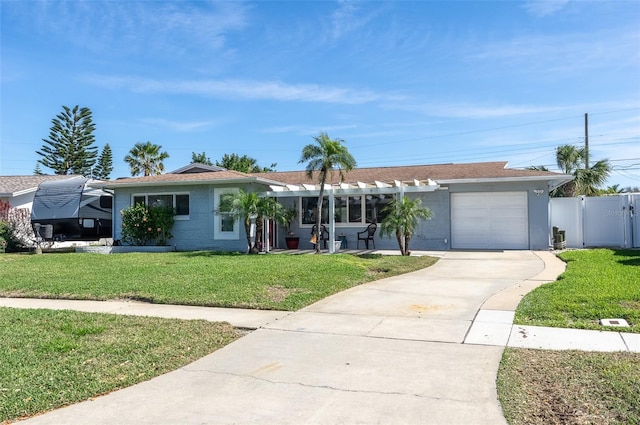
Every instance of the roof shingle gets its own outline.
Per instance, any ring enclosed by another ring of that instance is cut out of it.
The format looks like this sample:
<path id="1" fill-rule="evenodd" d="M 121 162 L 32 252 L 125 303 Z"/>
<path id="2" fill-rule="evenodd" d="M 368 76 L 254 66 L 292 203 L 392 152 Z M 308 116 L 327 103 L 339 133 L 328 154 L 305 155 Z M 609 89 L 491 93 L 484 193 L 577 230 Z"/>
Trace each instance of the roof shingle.
<path id="1" fill-rule="evenodd" d="M 436 181 L 503 178 L 532 177 L 557 177 L 562 175 L 551 172 L 532 170 L 519 170 L 506 168 L 508 162 L 484 162 L 480 163 L 450 164 L 403 166 L 386 167 L 358 168 L 344 173 L 344 183 L 368 182 L 379 181 L 392 184 L 394 180 L 403 181 L 411 181 L 415 180 L 425 181 L 429 179 Z M 291 171 L 287 172 L 280 172 L 258 173 L 254 175 L 294 185 L 314 183 L 318 181 L 316 174 L 312 179 L 308 178 L 305 171 Z M 335 184 L 340 183 L 340 173 L 335 171 L 328 176 L 328 183 Z"/>
<path id="2" fill-rule="evenodd" d="M 15 196 L 20 193 L 31 189 L 35 190 L 39 184 L 45 181 L 60 180 L 81 177 L 80 175 L 30 175 L 26 176 L 0 176 L 0 196 L 6 196 L 10 197 Z"/>

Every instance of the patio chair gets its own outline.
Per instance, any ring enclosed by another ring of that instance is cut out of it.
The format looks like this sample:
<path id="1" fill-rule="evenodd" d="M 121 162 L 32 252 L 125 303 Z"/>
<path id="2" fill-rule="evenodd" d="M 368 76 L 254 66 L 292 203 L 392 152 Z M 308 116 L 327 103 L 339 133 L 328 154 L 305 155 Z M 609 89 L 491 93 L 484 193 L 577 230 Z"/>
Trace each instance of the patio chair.
<path id="1" fill-rule="evenodd" d="M 320 230 L 321 228 L 321 230 L 318 236 L 319 241 L 323 242 L 324 249 L 327 249 L 327 242 L 329 238 L 329 233 L 325 225 L 321 225 Z M 311 232 L 311 236 L 312 235 L 316 233 L 317 225 L 313 225 Z M 314 245 L 314 249 L 316 248 L 316 244 L 312 244 Z"/>
<path id="2" fill-rule="evenodd" d="M 373 246 L 375 249 L 375 241 L 374 236 L 377 229 L 377 223 L 370 223 L 365 230 L 357 233 L 357 246 L 359 249 L 359 242 L 364 240 L 366 248 L 369 249 L 369 241 L 373 241 Z"/>

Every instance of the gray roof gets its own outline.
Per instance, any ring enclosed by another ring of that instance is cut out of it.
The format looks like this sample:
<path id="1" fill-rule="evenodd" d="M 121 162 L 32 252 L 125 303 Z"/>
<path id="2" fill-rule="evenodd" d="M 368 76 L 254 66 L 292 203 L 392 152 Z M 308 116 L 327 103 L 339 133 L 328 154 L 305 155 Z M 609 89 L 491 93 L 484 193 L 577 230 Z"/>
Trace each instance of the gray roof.
<path id="1" fill-rule="evenodd" d="M 0 176 L 0 196 L 5 197 L 12 197 L 37 190 L 39 184 L 46 181 L 59 180 L 82 177 L 79 175 L 30 175 L 28 176 Z"/>

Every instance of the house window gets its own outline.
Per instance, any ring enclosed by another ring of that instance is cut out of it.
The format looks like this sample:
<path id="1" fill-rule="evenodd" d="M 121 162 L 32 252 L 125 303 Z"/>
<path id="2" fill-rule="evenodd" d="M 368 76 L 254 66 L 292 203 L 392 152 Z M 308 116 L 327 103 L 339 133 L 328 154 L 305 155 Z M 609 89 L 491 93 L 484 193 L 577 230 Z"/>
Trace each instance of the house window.
<path id="1" fill-rule="evenodd" d="M 349 196 L 349 223 L 362 223 L 362 196 Z"/>
<path id="2" fill-rule="evenodd" d="M 348 202 L 348 197 L 336 197 L 335 200 L 335 210 L 334 215 L 335 219 L 335 223 L 346 223 L 348 216 L 348 210 L 347 206 Z"/>
<path id="3" fill-rule="evenodd" d="M 301 202 L 302 206 L 302 210 L 300 215 L 301 219 L 301 223 L 304 225 L 306 224 L 311 225 L 316 223 L 317 205 L 318 197 L 303 197 Z M 322 219 L 322 223 L 328 223 L 328 197 L 323 197 Z"/>
<path id="4" fill-rule="evenodd" d="M 227 210 L 226 206 L 230 206 L 234 195 L 230 193 L 220 194 L 220 205 L 221 203 L 220 212 L 220 228 L 221 232 L 233 232 L 234 230 L 235 221 L 231 215 Z"/>
<path id="5" fill-rule="evenodd" d="M 335 197 L 334 202 L 335 207 L 334 216 L 335 223 L 344 225 L 353 224 L 379 223 L 384 219 L 387 214 L 383 211 L 390 201 L 393 195 L 378 194 L 380 195 L 365 195 L 339 196 Z M 300 215 L 301 225 L 312 225 L 316 223 L 316 219 L 317 197 L 301 197 L 301 213 Z M 324 197 L 322 213 L 322 223 L 328 224 L 328 197 Z"/>
<path id="6" fill-rule="evenodd" d="M 176 215 L 180 216 L 189 215 L 189 198 L 190 200 L 189 194 L 175 194 L 175 205 Z"/>
<path id="7" fill-rule="evenodd" d="M 235 219 L 229 211 L 231 206 L 231 201 L 238 189 L 236 188 L 215 189 L 214 204 L 215 217 L 214 230 L 214 239 L 223 240 L 235 240 L 239 239 L 239 223 L 237 219 Z"/>
<path id="8" fill-rule="evenodd" d="M 160 206 L 172 208 L 176 214 L 174 219 L 181 220 L 188 219 L 190 212 L 190 195 L 187 193 L 172 194 L 168 193 L 162 193 L 160 194 L 136 194 L 132 196 L 132 204 L 141 204 L 151 206 Z"/>
<path id="9" fill-rule="evenodd" d="M 391 200 L 393 195 L 387 195 L 381 194 L 379 195 L 365 195 L 366 203 L 365 201 L 366 210 L 365 217 L 367 223 L 381 223 L 388 214 L 384 210 Z"/>

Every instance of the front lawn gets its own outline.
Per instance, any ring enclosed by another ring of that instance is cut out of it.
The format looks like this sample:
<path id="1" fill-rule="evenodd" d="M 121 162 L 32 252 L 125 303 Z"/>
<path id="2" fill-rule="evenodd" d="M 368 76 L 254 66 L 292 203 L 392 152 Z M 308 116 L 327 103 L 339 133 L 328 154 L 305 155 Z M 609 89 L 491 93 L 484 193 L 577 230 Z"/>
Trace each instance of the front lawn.
<path id="1" fill-rule="evenodd" d="M 240 335 L 229 324 L 77 312 L 0 308 L 0 423 L 46 411 L 126 387 L 176 369 L 192 362 L 235 340 Z"/>
<path id="2" fill-rule="evenodd" d="M 634 250 L 595 249 L 591 250 L 567 251 L 558 256 L 567 263 L 567 270 L 554 282 L 543 285 L 525 296 L 517 309 L 514 320 L 516 324 L 600 330 L 617 330 L 627 332 L 640 333 L 640 251 Z M 605 318 L 623 318 L 630 324 L 629 328 L 600 327 L 598 321 Z"/>
<path id="3" fill-rule="evenodd" d="M 296 310 L 345 289 L 370 281 L 421 269 L 434 264 L 437 259 L 430 257 L 410 257 L 373 255 L 357 256 L 344 254 L 328 255 L 260 255 L 224 254 L 209 252 L 175 252 L 158 254 L 144 253 L 114 254 L 109 255 L 62 253 L 37 255 L 7 254 L 0 256 L 0 296 L 103 300 L 114 299 L 132 299 L 158 303 L 265 309 Z"/>
<path id="4" fill-rule="evenodd" d="M 511 425 L 530 424 L 640 424 L 640 354 L 624 352 L 609 353 L 571 351 L 555 351 L 508 348 L 504 350 L 497 381 L 498 394 L 506 418 Z M 631 250 L 594 249 L 563 252 L 559 257 L 567 263 L 567 270 L 554 282 L 543 285 L 525 296 L 517 309 L 514 322 L 518 324 L 586 329 L 611 330 L 640 333 L 640 251 Z M 597 322 L 603 318 L 623 318 L 629 322 L 630 328 L 603 327 Z"/>
<path id="5" fill-rule="evenodd" d="M 623 352 L 609 353 L 570 351 L 556 351 L 507 348 L 504 352 L 497 380 L 498 394 L 507 422 L 512 425 L 583 424 L 599 425 L 630 424 L 640 424 L 640 354 Z"/>

